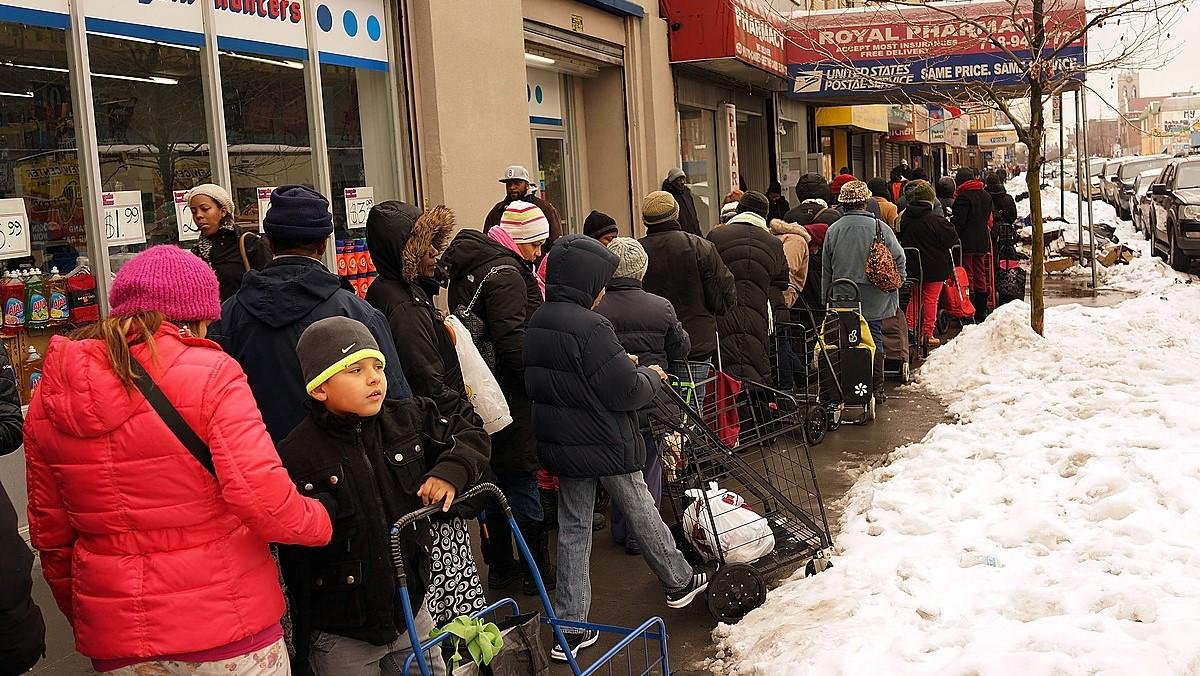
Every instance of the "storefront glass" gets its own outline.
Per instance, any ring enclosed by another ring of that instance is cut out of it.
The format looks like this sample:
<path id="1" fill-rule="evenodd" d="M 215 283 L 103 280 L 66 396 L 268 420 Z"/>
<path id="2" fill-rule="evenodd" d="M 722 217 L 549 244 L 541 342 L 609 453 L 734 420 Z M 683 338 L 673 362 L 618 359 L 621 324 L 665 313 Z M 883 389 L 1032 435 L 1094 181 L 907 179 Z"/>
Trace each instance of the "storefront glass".
<path id="1" fill-rule="evenodd" d="M 254 231 L 259 226 L 258 189 L 290 184 L 313 185 L 313 172 L 306 93 L 305 62 L 281 58 L 222 52 L 220 56 L 223 101 L 231 172 L 231 192 L 237 207 L 239 225 Z"/>
<path id="2" fill-rule="evenodd" d="M 679 108 L 682 166 L 695 200 L 702 227 L 709 227 L 718 221 L 720 202 L 716 154 L 716 128 L 714 111 L 691 108 Z"/>
<path id="3" fill-rule="evenodd" d="M 55 29 L 0 23 L 0 75 L 0 199 L 24 199 L 30 247 L 29 255 L 11 256 L 9 252 L 25 235 L 7 219 L 0 227 L 0 247 L 4 272 L 29 267 L 74 269 L 78 254 L 87 254 L 82 186 L 80 181 L 67 59 L 66 32 Z"/>
<path id="4" fill-rule="evenodd" d="M 374 202 L 397 198 L 398 190 L 395 150 L 394 123 L 391 118 L 387 71 L 323 64 L 321 70 L 325 123 L 331 173 L 331 200 L 337 239 L 365 237 L 365 219 L 370 206 L 359 202 L 351 213 L 347 214 L 346 188 L 372 188 Z"/>
<path id="5" fill-rule="evenodd" d="M 100 181 L 105 194 L 103 228 L 111 245 L 107 248 L 114 272 L 135 253 L 151 245 L 181 242 L 173 193 L 210 180 L 208 144 L 200 70 L 200 48 L 89 33 L 88 40 L 92 70 L 93 101 L 100 158 Z"/>

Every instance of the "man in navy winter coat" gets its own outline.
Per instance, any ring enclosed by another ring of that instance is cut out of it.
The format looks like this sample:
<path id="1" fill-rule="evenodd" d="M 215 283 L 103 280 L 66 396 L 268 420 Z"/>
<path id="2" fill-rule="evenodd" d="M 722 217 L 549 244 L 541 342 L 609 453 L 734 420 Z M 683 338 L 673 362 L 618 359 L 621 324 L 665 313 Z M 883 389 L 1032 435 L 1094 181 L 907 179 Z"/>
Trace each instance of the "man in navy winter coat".
<path id="1" fill-rule="evenodd" d="M 554 611 L 564 620 L 586 622 L 590 603 L 590 561 L 594 496 L 597 482 L 601 483 L 624 513 L 631 531 L 637 536 L 644 558 L 662 582 L 669 607 L 680 608 L 693 601 L 708 585 L 708 572 L 692 568 L 680 552 L 652 502 L 642 472 L 646 451 L 636 413 L 652 401 L 666 376 L 662 368 L 636 366 L 620 343 L 609 321 L 593 311 L 604 295 L 604 289 L 617 267 L 618 258 L 599 242 L 583 235 L 564 235 L 549 253 L 546 301 L 529 322 L 524 345 L 526 387 L 532 402 L 532 416 L 539 457 L 544 467 L 560 477 L 558 552 L 558 583 Z M 597 632 L 568 633 L 571 654 L 598 641 Z M 567 653 L 557 645 L 550 656 L 565 661 Z"/>
<path id="2" fill-rule="evenodd" d="M 389 326 L 384 315 L 358 296 L 321 262 L 334 227 L 328 201 L 320 194 L 299 184 L 277 187 L 271 194 L 271 208 L 264 218 L 264 231 L 275 258 L 263 270 L 247 272 L 237 293 L 222 304 L 222 319 L 209 328 L 209 336 L 242 365 L 270 436 L 277 443 L 285 437 L 306 417 L 308 398 L 295 348 L 303 331 L 316 320 L 343 315 L 367 325 L 385 355 L 388 400 L 412 396 L 402 372 Z"/>

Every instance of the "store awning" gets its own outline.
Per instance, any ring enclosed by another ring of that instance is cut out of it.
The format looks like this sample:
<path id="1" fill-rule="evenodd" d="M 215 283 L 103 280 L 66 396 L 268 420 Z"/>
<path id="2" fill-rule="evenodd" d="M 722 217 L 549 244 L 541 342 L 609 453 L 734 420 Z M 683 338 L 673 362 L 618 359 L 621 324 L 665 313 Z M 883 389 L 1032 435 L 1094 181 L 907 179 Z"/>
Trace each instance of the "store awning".
<path id="1" fill-rule="evenodd" d="M 889 133 L 888 116 L 888 105 L 868 105 L 866 106 L 839 106 L 818 108 L 816 114 L 816 127 L 844 127 L 862 133 L 872 132 Z"/>
<path id="2" fill-rule="evenodd" d="M 726 0 L 714 3 L 710 0 L 662 0 L 662 5 L 669 25 L 670 59 L 671 63 L 688 63 L 729 78 L 774 90 L 785 90 L 787 73 L 784 36 L 785 22 L 782 16 L 762 0 Z"/>

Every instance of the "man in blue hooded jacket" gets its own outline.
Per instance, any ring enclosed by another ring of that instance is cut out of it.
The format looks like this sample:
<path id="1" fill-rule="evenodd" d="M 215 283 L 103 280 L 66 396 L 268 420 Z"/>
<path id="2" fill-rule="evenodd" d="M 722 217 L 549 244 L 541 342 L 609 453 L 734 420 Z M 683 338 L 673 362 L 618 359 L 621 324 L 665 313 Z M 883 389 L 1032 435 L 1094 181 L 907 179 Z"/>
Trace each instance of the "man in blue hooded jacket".
<path id="1" fill-rule="evenodd" d="M 540 460 L 546 469 L 560 478 L 558 549 L 558 579 L 554 611 L 562 620 L 586 622 L 590 603 L 590 556 L 592 540 L 592 515 L 596 484 L 601 483 L 624 514 L 645 558 L 662 583 L 669 607 L 682 609 L 706 589 L 709 577 L 707 569 L 693 569 L 679 550 L 654 505 L 642 473 L 646 451 L 636 412 L 652 401 L 666 376 L 661 367 L 638 367 L 622 347 L 610 322 L 595 311 L 618 264 L 618 257 L 599 242 L 583 235 L 567 235 L 558 240 L 549 255 L 546 301 L 529 322 L 524 342 L 525 382 L 532 404 L 532 419 Z M 566 634 L 572 655 L 598 641 L 596 631 Z M 559 660 L 567 659 L 562 647 L 556 645 L 550 656 Z"/>

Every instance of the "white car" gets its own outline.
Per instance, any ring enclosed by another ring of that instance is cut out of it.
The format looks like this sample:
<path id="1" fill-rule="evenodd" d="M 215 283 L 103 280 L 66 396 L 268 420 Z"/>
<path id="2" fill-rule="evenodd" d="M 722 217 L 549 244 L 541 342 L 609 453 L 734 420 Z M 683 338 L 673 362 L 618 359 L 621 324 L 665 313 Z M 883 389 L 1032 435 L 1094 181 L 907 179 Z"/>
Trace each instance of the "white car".
<path id="1" fill-rule="evenodd" d="M 1150 211 L 1154 208 L 1149 198 L 1150 186 L 1157 180 L 1162 171 L 1161 167 L 1140 172 L 1133 182 L 1132 195 L 1130 200 L 1132 221 L 1135 230 L 1149 238 L 1149 224 Z"/>

